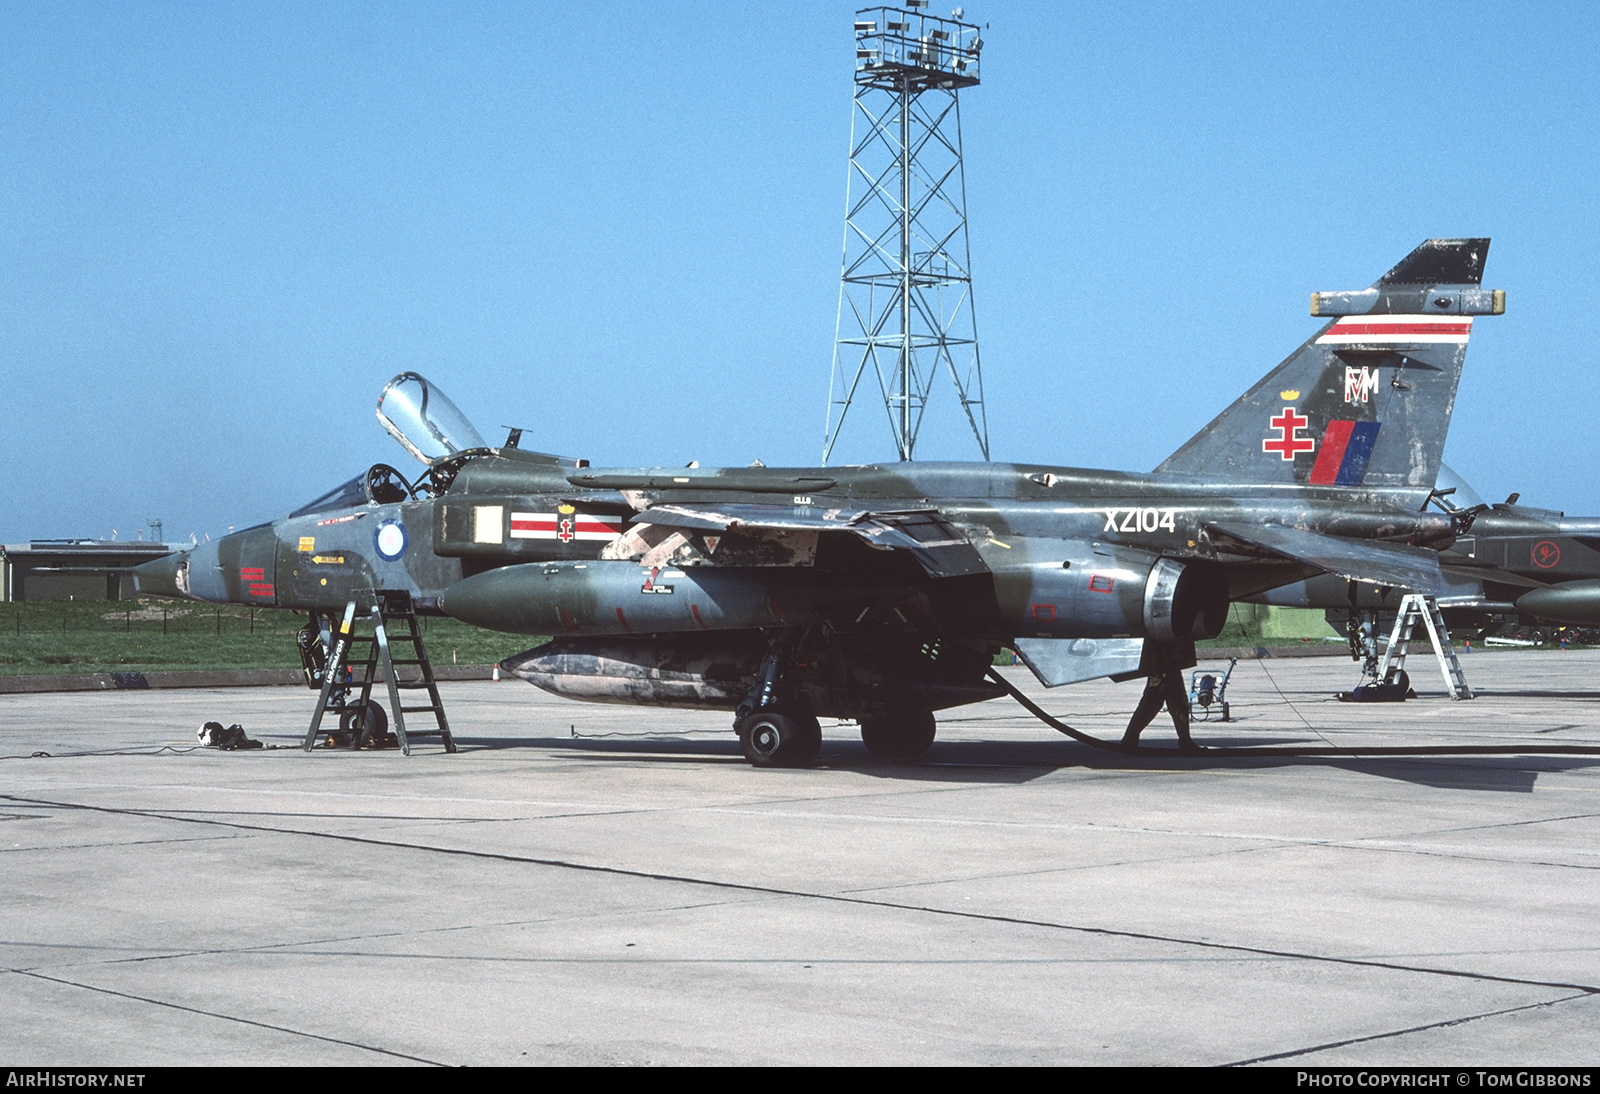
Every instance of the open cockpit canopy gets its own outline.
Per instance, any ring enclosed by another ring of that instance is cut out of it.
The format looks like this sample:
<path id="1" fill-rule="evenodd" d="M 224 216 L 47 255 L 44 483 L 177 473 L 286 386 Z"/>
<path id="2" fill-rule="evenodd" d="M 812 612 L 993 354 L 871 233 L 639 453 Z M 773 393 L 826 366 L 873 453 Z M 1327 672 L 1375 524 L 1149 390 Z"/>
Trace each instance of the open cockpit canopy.
<path id="1" fill-rule="evenodd" d="M 469 450 L 487 448 L 485 441 L 465 416 L 445 395 L 419 374 L 407 371 L 398 375 L 385 386 L 378 401 L 376 415 L 386 430 L 414 457 L 428 465 Z"/>
<path id="2" fill-rule="evenodd" d="M 1486 505 L 1484 499 L 1460 476 L 1446 464 L 1441 463 L 1436 482 L 1436 490 L 1445 493 L 1451 508 L 1469 508 Z"/>

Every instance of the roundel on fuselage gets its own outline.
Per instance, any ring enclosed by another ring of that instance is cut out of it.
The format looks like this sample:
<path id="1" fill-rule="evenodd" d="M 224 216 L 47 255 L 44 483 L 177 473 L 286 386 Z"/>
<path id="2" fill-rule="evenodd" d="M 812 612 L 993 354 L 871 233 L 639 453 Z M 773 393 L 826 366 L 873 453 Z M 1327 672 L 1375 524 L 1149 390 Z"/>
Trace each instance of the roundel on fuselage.
<path id="1" fill-rule="evenodd" d="M 373 539 L 374 547 L 379 556 L 387 561 L 397 561 L 404 555 L 408 544 L 408 537 L 403 523 L 396 518 L 381 522 L 374 531 Z"/>

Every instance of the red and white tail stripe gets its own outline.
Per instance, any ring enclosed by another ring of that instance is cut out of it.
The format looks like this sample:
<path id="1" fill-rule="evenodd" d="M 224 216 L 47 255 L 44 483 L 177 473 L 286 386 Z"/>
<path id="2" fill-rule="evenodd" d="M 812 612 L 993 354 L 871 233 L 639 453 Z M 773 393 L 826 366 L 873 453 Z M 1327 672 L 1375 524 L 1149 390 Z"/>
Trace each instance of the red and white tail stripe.
<path id="1" fill-rule="evenodd" d="M 1391 344 L 1466 343 L 1471 333 L 1473 319 L 1469 316 L 1413 315 L 1365 315 L 1340 317 L 1327 332 L 1317 339 L 1318 344 Z"/>

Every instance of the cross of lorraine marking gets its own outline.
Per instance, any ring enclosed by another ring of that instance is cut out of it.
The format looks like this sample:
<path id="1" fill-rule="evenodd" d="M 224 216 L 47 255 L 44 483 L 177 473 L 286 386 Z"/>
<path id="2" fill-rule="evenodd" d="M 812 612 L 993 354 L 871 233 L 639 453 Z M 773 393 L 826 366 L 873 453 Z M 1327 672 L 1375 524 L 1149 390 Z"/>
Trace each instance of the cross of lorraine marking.
<path id="1" fill-rule="evenodd" d="M 1315 440 L 1299 437 L 1299 430 L 1310 423 L 1307 417 L 1297 415 L 1294 406 L 1284 406 L 1282 415 L 1269 419 L 1269 426 L 1279 431 L 1280 435 L 1277 439 L 1267 439 L 1262 442 L 1263 451 L 1267 453 L 1275 452 L 1280 453 L 1283 460 L 1293 460 L 1298 452 L 1309 452 L 1315 449 Z"/>
<path id="2" fill-rule="evenodd" d="M 562 518 L 559 522 L 559 530 L 557 534 L 558 537 L 563 543 L 571 541 L 574 537 L 572 518 Z"/>

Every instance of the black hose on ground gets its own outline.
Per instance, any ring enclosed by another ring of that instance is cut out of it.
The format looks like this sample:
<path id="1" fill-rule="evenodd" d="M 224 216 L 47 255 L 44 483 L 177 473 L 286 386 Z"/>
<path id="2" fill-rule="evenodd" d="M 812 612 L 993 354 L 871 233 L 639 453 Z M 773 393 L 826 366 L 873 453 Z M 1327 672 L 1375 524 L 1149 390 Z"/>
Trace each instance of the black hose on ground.
<path id="1" fill-rule="evenodd" d="M 1050 715 L 1027 698 L 1023 693 L 991 667 L 988 671 L 988 677 L 1005 690 L 1021 705 L 1046 725 L 1076 740 L 1089 746 L 1111 751 L 1123 752 L 1128 751 L 1118 742 L 1109 742 L 1084 733 L 1062 722 Z"/>
<path id="2" fill-rule="evenodd" d="M 1456 746 L 1395 746 L 1346 748 L 1335 746 L 1283 746 L 1203 747 L 1202 757 L 1243 757 L 1258 756 L 1303 757 L 1525 755 L 1600 755 L 1600 746 L 1563 745 L 1493 746 L 1483 745 L 1460 745 Z M 1022 706 L 1046 725 L 1081 743 L 1107 751 L 1148 755 L 1195 756 L 1174 750 L 1127 749 L 1118 742 L 1107 741 L 1082 732 L 1057 719 L 1041 708 L 991 667 L 987 675 Z"/>

